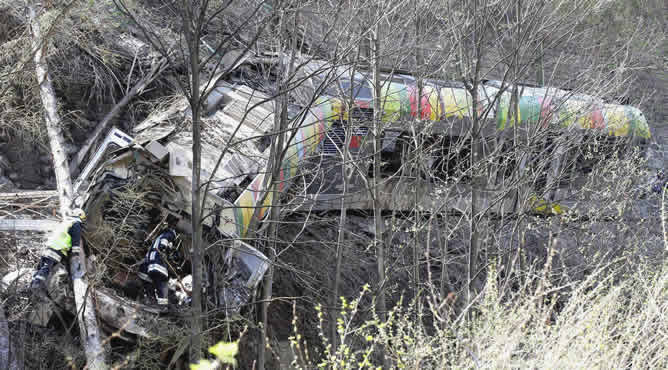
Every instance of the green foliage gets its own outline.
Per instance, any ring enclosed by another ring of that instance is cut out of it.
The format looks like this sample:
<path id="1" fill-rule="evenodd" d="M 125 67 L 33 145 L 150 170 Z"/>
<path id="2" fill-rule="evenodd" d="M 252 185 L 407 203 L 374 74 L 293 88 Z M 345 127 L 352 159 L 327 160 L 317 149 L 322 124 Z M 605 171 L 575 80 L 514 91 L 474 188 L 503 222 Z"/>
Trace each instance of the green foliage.
<path id="1" fill-rule="evenodd" d="M 191 370 L 211 370 L 216 368 L 217 367 L 214 362 L 208 361 L 210 360 L 202 359 L 204 360 L 200 360 L 200 362 L 196 364 L 191 364 L 190 367 Z"/>
<path id="2" fill-rule="evenodd" d="M 222 364 L 233 365 L 235 368 L 237 364 L 235 357 L 238 353 L 238 345 L 239 341 L 229 342 L 220 341 L 215 345 L 209 348 L 210 353 L 216 356 L 216 361 L 211 361 L 203 358 L 199 363 L 190 365 L 190 370 L 210 370 L 217 369 Z"/>
<path id="3" fill-rule="evenodd" d="M 229 343 L 221 341 L 215 345 L 209 348 L 209 352 L 215 355 L 222 363 L 226 364 L 230 364 L 236 366 L 236 362 L 235 357 L 238 352 L 238 341 Z"/>

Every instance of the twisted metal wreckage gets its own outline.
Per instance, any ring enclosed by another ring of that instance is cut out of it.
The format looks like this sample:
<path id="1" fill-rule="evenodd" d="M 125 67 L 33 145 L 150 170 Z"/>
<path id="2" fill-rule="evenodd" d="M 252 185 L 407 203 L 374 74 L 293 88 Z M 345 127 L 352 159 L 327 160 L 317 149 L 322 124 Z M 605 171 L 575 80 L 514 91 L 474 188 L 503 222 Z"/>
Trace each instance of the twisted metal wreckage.
<path id="1" fill-rule="evenodd" d="M 266 139 L 274 130 L 274 101 L 264 93 L 244 85 L 219 81 L 209 91 L 202 123 L 202 181 L 212 181 L 205 205 L 204 229 L 209 236 L 206 295 L 212 304 L 226 309 L 229 314 L 237 314 L 242 306 L 249 302 L 270 263 L 266 256 L 245 241 L 254 221 L 261 225 L 272 202 L 273 193 L 268 190 L 272 181 L 266 169 L 270 160 L 270 149 Z M 421 124 L 432 125 L 437 135 L 465 137 L 469 131 L 475 98 L 481 112 L 488 111 L 484 135 L 501 139 L 540 126 L 560 127 L 565 131 L 576 129 L 591 130 L 596 134 L 630 138 L 635 144 L 651 137 L 649 127 L 641 111 L 631 106 L 608 104 L 597 98 L 548 87 L 520 86 L 516 114 L 508 114 L 512 105 L 510 89 L 497 81 L 488 81 L 480 85 L 474 98 L 463 85 L 445 81 L 425 80 L 419 97 L 417 80 L 409 75 L 387 73 L 382 76 L 386 82 L 382 88 L 383 111 L 380 116 L 384 126 L 383 151 L 392 151 L 401 133 L 408 130 L 406 122 L 419 116 Z M 110 216 L 108 203 L 134 183 L 134 191 L 144 190 L 145 211 L 151 215 L 151 222 L 140 226 L 147 230 L 158 229 L 160 222 L 170 215 L 179 219 L 178 227 L 183 233 L 186 246 L 191 205 L 192 138 L 188 128 L 182 126 L 189 116 L 186 98 L 179 98 L 165 110 L 155 113 L 134 129 L 135 137 L 130 137 L 114 127 L 86 166 L 75 185 L 75 191 L 82 195 L 76 200 L 88 213 L 87 238 L 94 242 L 96 233 Z M 310 62 L 305 69 L 306 84 L 293 92 L 292 126 L 287 137 L 278 185 L 281 194 L 285 194 L 303 166 L 337 151 L 344 141 L 344 122 L 354 120 L 362 124 L 353 131 L 349 149 L 358 153 L 370 150 L 373 88 L 366 74 L 328 66 L 323 62 Z M 141 336 L 151 336 L 151 321 L 157 316 L 154 308 L 120 296 L 110 289 L 101 287 L 95 291 L 99 319 L 110 328 Z M 369 209 L 371 205 L 369 193 L 363 190 L 342 194 L 333 176 L 327 184 L 318 184 L 317 194 L 306 189 L 299 209 L 320 210 L 339 209 L 342 195 L 350 208 Z M 414 200 L 403 202 L 400 194 L 418 190 L 398 189 L 388 182 L 381 203 L 386 210 L 415 205 Z M 470 189 L 460 189 L 460 197 L 448 207 L 470 210 Z M 425 191 L 420 201 L 426 208 L 437 207 L 445 200 Z M 245 144 L 228 147 L 218 168 L 216 164 L 234 131 L 234 141 Z M 563 158 L 555 158 L 548 174 L 557 173 L 564 164 Z M 326 84 L 324 70 L 336 69 L 339 77 Z M 346 109 L 345 97 L 352 90 L 355 95 L 350 109 Z M 52 279 L 51 291 L 56 292 L 55 284 L 65 285 L 66 279 Z M 20 276 L 20 272 L 4 278 L 6 284 Z M 497 205 L 513 210 L 512 201 Z M 176 284 L 177 290 L 188 290 L 186 283 Z M 557 190 L 547 201 L 553 201 L 559 197 Z"/>

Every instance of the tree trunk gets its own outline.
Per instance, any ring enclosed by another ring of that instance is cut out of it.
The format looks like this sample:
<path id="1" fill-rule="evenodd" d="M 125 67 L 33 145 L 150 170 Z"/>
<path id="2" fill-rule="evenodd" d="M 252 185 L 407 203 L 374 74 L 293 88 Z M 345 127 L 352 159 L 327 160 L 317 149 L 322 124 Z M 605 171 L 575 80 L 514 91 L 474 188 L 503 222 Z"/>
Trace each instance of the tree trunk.
<path id="1" fill-rule="evenodd" d="M 380 97 L 381 99 L 380 62 L 380 46 L 378 22 L 377 21 L 371 34 L 371 61 L 373 69 L 373 107 L 374 111 L 373 122 L 374 141 L 373 170 L 374 175 L 372 188 L 373 192 L 374 225 L 375 227 L 374 243 L 376 250 L 378 280 L 376 285 L 377 289 L 377 312 L 381 322 L 385 323 L 387 310 L 384 286 L 386 281 L 385 272 L 385 253 L 383 233 L 384 227 L 380 199 L 380 189 L 381 181 L 380 177 L 382 140 L 381 141 L 382 130 Z M 390 363 L 381 347 L 381 354 L 385 368 L 390 368 Z"/>
<path id="2" fill-rule="evenodd" d="M 349 178 L 347 169 L 348 167 L 349 148 L 353 131 L 354 129 L 349 118 L 347 128 L 344 129 L 345 134 L 344 145 L 342 154 L 341 173 L 343 182 L 342 189 L 340 211 L 340 216 L 337 235 L 335 270 L 335 275 L 332 289 L 332 293 L 330 303 L 330 317 L 329 330 L 330 342 L 335 350 L 338 346 L 337 324 L 339 291 L 341 277 L 342 259 L 345 240 L 345 231 L 347 220 L 347 210 L 346 197 L 348 189 Z"/>
<path id="3" fill-rule="evenodd" d="M 481 82 L 480 78 L 480 74 L 482 54 L 482 45 L 483 39 L 478 41 L 476 56 L 475 67 L 470 86 L 470 94 L 472 98 L 471 115 L 472 115 L 470 164 L 471 178 L 472 176 L 471 193 L 470 234 L 470 244 L 468 253 L 466 295 L 466 306 L 470 305 L 473 299 L 475 293 L 476 281 L 478 280 L 477 261 L 481 246 L 486 230 L 481 224 L 484 209 L 482 202 L 484 196 L 483 191 L 487 181 L 484 170 L 485 160 L 483 150 L 483 139 L 481 133 L 482 129 L 481 122 L 483 118 L 479 111 L 480 98 L 478 94 L 478 89 Z"/>
<path id="4" fill-rule="evenodd" d="M 64 217 L 72 202 L 72 186 L 66 154 L 63 147 L 64 140 L 62 135 L 61 122 L 57 110 L 57 103 L 44 52 L 46 41 L 42 40 L 39 23 L 34 6 L 29 6 L 28 9 L 31 26 L 36 74 L 45 115 L 46 126 L 53 158 L 60 204 L 61 217 Z M 79 255 L 71 255 L 70 260 L 70 272 L 72 280 L 81 341 L 86 353 L 88 369 L 106 369 L 105 354 L 95 313 L 94 305 L 87 281 L 85 265 L 81 262 L 85 260 L 83 244 Z"/>
<path id="5" fill-rule="evenodd" d="M 84 250 L 83 240 L 81 240 L 80 255 L 71 254 L 70 259 L 70 274 L 72 281 L 77 315 L 80 331 L 80 337 L 86 353 L 87 363 L 87 368 L 94 370 L 107 368 L 105 356 L 106 356 L 106 351 L 102 342 L 101 332 L 98 326 L 93 298 L 92 288 L 88 285 L 86 273 L 86 267 L 83 261 L 86 261 Z"/>
<path id="6" fill-rule="evenodd" d="M 418 202 L 418 192 L 416 189 L 415 194 L 415 230 L 413 250 L 414 278 L 414 283 L 416 306 L 416 319 L 421 320 L 422 307 L 420 300 L 420 258 L 418 237 L 422 229 L 419 225 L 421 221 L 422 216 Z M 415 14 L 415 57 L 416 65 L 418 94 L 417 99 L 417 117 L 418 123 L 422 118 L 422 106 L 421 102 L 424 89 L 423 76 L 421 70 L 423 63 L 422 57 L 419 46 L 421 39 L 421 20 L 417 0 L 414 4 Z M 419 184 L 423 174 L 428 177 L 428 171 L 422 172 L 423 166 L 421 142 L 413 126 L 413 134 L 415 143 L 417 158 L 415 158 L 417 169 L 417 183 Z M 430 243 L 429 237 L 426 244 Z M 418 326 L 421 326 L 418 321 Z"/>
<path id="7" fill-rule="evenodd" d="M 288 111 L 288 97 L 286 91 L 289 76 L 293 74 L 295 66 L 296 51 L 296 34 L 287 38 L 285 14 L 280 20 L 279 31 L 281 36 L 286 38 L 286 47 L 280 46 L 278 50 L 290 50 L 290 58 L 287 65 L 282 57 L 280 67 L 282 78 L 279 83 L 277 100 L 279 104 L 275 104 L 274 128 L 275 132 L 275 137 L 271 151 L 271 184 L 272 197 L 270 206 L 268 239 L 269 239 L 268 257 L 270 261 L 270 265 L 265 276 L 263 288 L 261 308 L 261 318 L 262 322 L 260 346 L 258 350 L 258 370 L 264 370 L 266 366 L 266 355 L 265 351 L 268 346 L 268 338 L 267 334 L 268 324 L 268 310 L 272 294 L 274 272 L 273 268 L 277 257 L 276 253 L 278 233 L 279 203 L 280 192 L 279 184 L 287 179 L 288 174 L 285 174 L 286 178 L 282 180 L 280 175 L 287 141 L 285 140 L 289 124 Z M 296 25 L 297 14 L 294 14 L 293 21 Z"/>
<path id="8" fill-rule="evenodd" d="M 345 243 L 345 229 L 347 222 L 348 207 L 345 200 L 352 175 L 348 176 L 348 162 L 350 154 L 349 150 L 354 128 L 352 118 L 350 115 L 343 132 L 345 135 L 342 154 L 341 173 L 343 182 L 342 187 L 340 210 L 340 216 L 337 234 L 337 238 L 335 262 L 335 274 L 330 301 L 330 307 L 329 338 L 333 349 L 338 348 L 337 316 L 340 311 L 338 306 L 342 264 L 344 243 Z M 354 84 L 350 84 L 349 96 L 345 108 L 349 113 L 354 106 Z M 351 79 L 355 74 L 363 46 L 364 44 L 360 44 L 357 49 L 352 68 Z M 360 31 L 359 37 L 362 38 L 362 32 Z"/>
<path id="9" fill-rule="evenodd" d="M 197 363 L 201 355 L 201 349 L 202 317 L 203 313 L 202 306 L 203 267 L 202 265 L 203 257 L 201 221 L 200 217 L 201 203 L 200 180 L 201 168 L 201 135 L 200 104 L 201 100 L 200 89 L 199 46 L 200 37 L 197 30 L 191 28 L 193 23 L 192 14 L 196 9 L 184 9 L 185 14 L 183 27 L 190 54 L 190 75 L 191 79 L 190 94 L 190 105 L 192 112 L 192 136 L 193 141 L 192 148 L 193 158 L 192 181 L 192 202 L 191 217 L 193 234 L 192 241 L 192 257 L 191 261 L 193 282 L 192 299 L 192 314 L 190 362 Z"/>
<path id="10" fill-rule="evenodd" d="M 342 165 L 343 181 L 343 185 L 338 232 L 336 250 L 335 275 L 330 306 L 330 341 L 334 349 L 336 349 L 338 345 L 337 324 L 338 306 L 339 286 L 340 286 L 343 251 L 345 240 L 345 229 L 347 221 L 347 206 L 345 202 L 348 180 L 345 173 L 346 171 L 345 159 Z"/>
<path id="11" fill-rule="evenodd" d="M 471 156 L 470 163 L 473 179 L 471 188 L 472 192 L 471 196 L 470 235 L 470 246 L 468 256 L 467 281 L 467 289 L 466 291 L 467 305 L 471 303 L 473 299 L 475 283 L 477 279 L 477 260 L 484 231 L 480 224 L 481 218 L 481 210 L 480 206 L 483 198 L 482 189 L 487 181 L 484 177 L 476 174 L 485 173 L 477 166 L 481 166 L 483 159 L 482 145 L 480 134 L 481 129 L 480 124 L 480 118 L 477 112 L 477 98 L 472 91 L 472 106 L 473 116 L 471 142 Z M 477 84 L 474 84 L 474 89 L 477 89 Z"/>
<path id="12" fill-rule="evenodd" d="M 46 40 L 42 40 L 39 22 L 36 15 L 36 11 L 34 5 L 28 8 L 32 34 L 32 46 L 35 51 L 34 56 L 34 60 L 37 80 L 40 91 L 41 100 L 43 105 L 47 132 L 53 159 L 60 205 L 61 215 L 64 216 L 70 205 L 73 197 L 72 192 L 72 184 L 70 179 L 69 170 L 66 153 L 64 149 L 64 141 L 55 93 L 51 78 L 48 72 L 48 67 L 45 56 Z"/>

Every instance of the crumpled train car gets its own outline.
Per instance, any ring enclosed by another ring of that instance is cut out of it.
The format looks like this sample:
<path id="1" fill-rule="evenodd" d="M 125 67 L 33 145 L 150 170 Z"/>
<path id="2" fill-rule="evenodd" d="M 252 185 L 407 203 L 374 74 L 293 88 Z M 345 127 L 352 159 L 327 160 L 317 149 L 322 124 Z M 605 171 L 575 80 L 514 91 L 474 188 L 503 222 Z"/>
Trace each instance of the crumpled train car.
<path id="1" fill-rule="evenodd" d="M 208 299 L 234 313 L 249 300 L 268 266 L 268 260 L 263 254 L 243 241 L 253 220 L 260 221 L 267 215 L 273 194 L 267 190 L 272 179 L 268 178 L 269 146 L 267 139 L 274 126 L 274 102 L 259 91 L 225 82 L 218 82 L 211 92 L 205 106 L 206 115 L 202 122 L 202 182 L 209 181 L 204 223 L 209 238 L 207 252 L 218 251 L 217 256 L 210 257 L 206 277 Z M 94 235 L 96 224 L 104 222 L 108 201 L 123 192 L 130 182 L 146 186 L 144 198 L 152 204 L 147 211 L 153 219 L 143 226 L 145 231 L 158 228 L 160 220 L 170 217 L 178 218 L 180 229 L 186 236 L 189 232 L 189 213 L 191 208 L 192 140 L 187 122 L 189 113 L 187 100 L 179 98 L 135 128 L 132 143 L 108 155 L 99 154 L 96 158 L 104 162 L 92 164 L 77 186 L 87 189 L 79 202 L 87 208 L 91 218 L 89 234 Z M 636 108 L 606 104 L 595 98 L 547 88 L 521 88 L 517 113 L 509 118 L 510 92 L 500 93 L 498 82 L 490 81 L 479 87 L 476 98 L 479 112 L 485 112 L 489 121 L 496 123 L 494 129 L 500 133 L 511 127 L 528 127 L 532 122 L 584 129 L 597 129 L 614 136 L 635 136 L 646 138 L 650 135 L 646 120 Z M 278 181 L 280 193 L 285 193 L 301 167 L 325 150 L 326 142 L 337 136 L 333 132 L 339 123 L 351 119 L 368 123 L 373 117 L 372 88 L 366 75 L 358 72 L 353 78 L 342 73 L 328 83 L 321 96 L 292 115 L 292 127 L 288 133 Z M 383 95 L 381 120 L 390 128 L 419 115 L 423 121 L 437 122 L 452 118 L 464 121 L 472 115 L 473 98 L 461 84 L 426 79 L 422 96 L 418 98 L 417 83 L 412 76 L 398 75 L 383 75 L 388 81 L 381 90 Z M 351 91 L 354 95 L 354 104 L 347 110 L 342 96 Z M 312 77 L 313 92 L 324 78 Z M 147 239 L 150 235 L 141 234 L 137 239 Z M 389 138 L 384 138 L 385 147 Z"/>
<path id="2" fill-rule="evenodd" d="M 186 99 L 176 99 L 166 109 L 151 116 L 136 128 L 130 145 L 125 134 L 114 128 L 109 135 L 123 137 L 122 141 L 106 140 L 115 145 L 99 147 L 89 171 L 84 171 L 76 187 L 82 195 L 76 200 L 88 213 L 86 236 L 89 248 L 100 254 L 101 265 L 110 270 L 108 276 L 112 283 L 123 284 L 131 279 L 149 242 L 164 225 L 166 220 L 178 220 L 177 229 L 180 235 L 181 249 L 187 262 L 190 251 L 190 233 L 192 157 L 190 127 L 182 127 L 189 113 Z M 250 300 L 269 265 L 267 258 L 259 251 L 241 240 L 232 240 L 240 235 L 235 224 L 227 225 L 231 220 L 226 216 L 240 213 L 228 199 L 234 199 L 266 165 L 267 151 L 262 141 L 253 142 L 253 138 L 264 135 L 273 122 L 273 104 L 270 100 L 260 105 L 248 115 L 245 110 L 246 104 L 265 99 L 247 88 L 227 86 L 225 109 L 218 110 L 203 119 L 202 182 L 211 180 L 205 207 L 204 223 L 207 264 L 204 278 L 207 300 L 234 315 Z M 235 140 L 241 140 L 245 145 L 231 145 L 216 167 L 223 150 L 236 127 Z M 169 274 L 182 277 L 189 273 L 188 262 L 182 269 L 176 268 Z M 124 255 L 104 254 L 109 250 L 127 251 Z"/>

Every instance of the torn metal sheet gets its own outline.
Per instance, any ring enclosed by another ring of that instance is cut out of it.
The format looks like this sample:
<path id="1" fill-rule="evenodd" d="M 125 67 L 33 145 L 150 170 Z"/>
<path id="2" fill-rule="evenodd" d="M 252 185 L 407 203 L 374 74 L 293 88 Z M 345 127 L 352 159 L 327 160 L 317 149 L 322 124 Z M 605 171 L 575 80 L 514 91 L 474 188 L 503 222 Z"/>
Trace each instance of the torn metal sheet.
<path id="1" fill-rule="evenodd" d="M 201 162 L 201 169 L 206 172 L 206 177 L 203 178 L 208 180 L 215 167 L 215 165 L 220 156 L 221 152 L 219 149 L 214 146 L 207 143 L 202 143 Z M 192 137 L 188 134 L 181 133 L 174 136 L 169 142 L 167 146 L 170 147 L 174 147 L 178 146 L 184 149 L 184 153 L 185 157 L 192 161 Z M 223 182 L 227 181 L 232 175 L 219 166 L 213 179 L 214 181 Z"/>
<path id="2" fill-rule="evenodd" d="M 269 266 L 269 261 L 264 255 L 254 248 L 236 239 L 229 248 L 225 257 L 226 270 L 225 277 L 225 285 L 219 295 L 219 301 L 224 302 L 226 310 L 236 314 L 250 299 L 250 295 L 258 285 Z"/>
<path id="3" fill-rule="evenodd" d="M 146 187 L 143 202 L 155 209 L 145 211 L 157 212 L 161 215 L 177 217 L 177 228 L 181 233 L 188 232 L 189 216 L 192 204 L 192 139 L 187 133 L 176 133 L 164 145 L 157 141 L 150 141 L 144 146 L 136 145 L 99 165 L 91 181 L 83 207 L 90 215 L 89 229 L 101 230 L 104 219 L 109 213 L 108 202 L 115 197 L 120 197 L 127 188 L 135 194 L 142 194 L 141 184 L 150 184 L 162 178 L 160 194 Z M 231 151 L 214 175 L 210 192 L 203 207 L 205 216 L 201 223 L 210 228 L 217 228 L 224 235 L 235 237 L 237 226 L 233 211 L 234 204 L 216 195 L 227 187 L 235 187 L 236 183 L 229 179 L 245 176 L 257 166 L 256 162 L 248 160 L 238 152 Z M 113 328 L 118 328 L 122 321 L 127 322 L 122 330 L 141 336 L 148 336 L 151 325 L 136 320 L 150 320 L 157 312 L 151 313 L 150 307 L 139 309 L 138 303 L 116 296 L 110 291 L 100 290 L 97 294 L 99 316 L 104 323 Z M 240 241 L 235 244 L 240 254 L 229 258 L 224 263 L 241 263 L 249 273 L 215 283 L 218 286 L 237 286 L 234 290 L 238 307 L 247 304 L 268 266 L 263 263 L 256 263 L 267 259 L 258 251 Z M 220 149 L 203 142 L 201 181 L 209 180 L 220 154 Z M 168 156 L 170 161 L 161 160 Z M 234 266 L 226 266 L 229 271 Z M 134 185 L 126 187 L 131 181 Z M 131 239 L 123 243 L 132 243 Z M 229 168 L 237 173 L 230 173 Z"/>
<path id="4" fill-rule="evenodd" d="M 229 94 L 231 101 L 223 108 L 223 112 L 233 118 L 237 121 L 250 126 L 259 132 L 264 133 L 269 132 L 273 126 L 275 109 L 273 100 L 263 93 L 242 85 L 232 90 Z"/>
<path id="5" fill-rule="evenodd" d="M 96 307 L 99 319 L 105 322 L 115 328 L 122 328 L 123 331 L 142 337 L 147 338 L 157 335 L 153 330 L 155 327 L 156 317 L 154 308 L 120 297 L 110 290 L 103 288 L 96 288 L 95 294 L 96 300 Z"/>
<path id="6" fill-rule="evenodd" d="M 139 144 L 144 144 L 150 141 L 157 141 L 162 139 L 166 137 L 172 133 L 176 130 L 176 125 L 169 124 L 152 126 L 142 131 L 135 137 L 135 141 Z"/>
<path id="7" fill-rule="evenodd" d="M 244 117 L 246 107 L 267 100 L 267 96 L 243 86 L 236 87 L 226 86 L 225 101 L 229 101 L 222 110 L 202 119 L 202 157 L 203 181 L 208 180 L 223 148 L 228 148 L 214 178 L 215 186 L 218 190 L 241 184 L 246 178 L 260 171 L 266 165 L 267 157 L 264 148 L 260 149 L 259 140 L 273 125 L 273 102 L 269 101 L 260 104 Z M 153 115 L 134 130 L 138 134 L 135 142 L 142 144 L 152 141 L 160 143 L 177 154 L 177 158 L 170 158 L 170 167 L 172 176 L 191 176 L 191 167 L 187 164 L 192 161 L 191 149 L 192 141 L 189 132 L 177 132 L 174 124 L 170 123 L 175 115 L 183 113 L 186 107 L 183 100 L 176 100 L 167 110 Z M 173 137 L 165 139 L 169 134 Z M 231 139 L 233 132 L 235 136 Z"/>
<path id="8" fill-rule="evenodd" d="M 223 86 L 215 86 L 208 94 L 206 99 L 204 103 L 204 109 L 206 114 L 209 115 L 216 112 L 218 108 L 225 104 L 227 95 L 232 89 L 231 87 Z"/>
<path id="9" fill-rule="evenodd" d="M 27 268 L 20 268 L 20 269 L 12 271 L 6 274 L 2 279 L 0 285 L 0 289 L 3 291 L 7 291 L 16 292 L 16 291 L 26 287 L 30 284 L 31 279 L 34 272 L 33 269 Z"/>
<path id="10" fill-rule="evenodd" d="M 169 175 L 172 176 L 183 177 L 192 176 L 192 169 L 193 167 L 192 158 L 187 155 L 188 149 L 182 147 L 173 143 L 169 143 L 166 148 L 169 153 Z"/>
<path id="11" fill-rule="evenodd" d="M 106 288 L 97 287 L 94 292 L 97 312 L 100 319 L 113 327 L 135 335 L 147 338 L 155 334 L 151 332 L 155 325 L 155 309 L 121 297 Z M 68 275 L 64 268 L 58 264 L 47 283 L 47 288 L 50 300 L 40 302 L 35 300 L 33 308 L 28 316 L 28 320 L 32 323 L 39 326 L 46 326 L 55 309 L 64 309 L 72 313 L 76 311 L 73 295 L 70 287 Z M 6 274 L 2 279 L 2 289 L 7 290 L 27 292 L 34 270 L 23 268 Z"/>
<path id="12" fill-rule="evenodd" d="M 107 170 L 117 178 L 126 179 L 130 176 L 130 170 L 128 166 L 130 159 L 130 153 L 127 153 L 128 155 L 120 158 L 112 163 L 108 164 L 106 167 Z"/>
<path id="13" fill-rule="evenodd" d="M 218 229 L 226 235 L 230 237 L 237 235 L 237 225 L 236 214 L 234 209 L 235 205 L 225 200 L 222 202 L 226 203 L 221 210 L 220 216 L 220 220 L 218 225 Z"/>
<path id="14" fill-rule="evenodd" d="M 90 175 L 99 163 L 108 152 L 121 148 L 125 148 L 131 145 L 133 138 L 115 127 L 112 128 L 96 151 L 91 159 L 84 168 L 78 178 L 73 187 L 74 194 L 77 194 L 82 184 L 87 181 Z"/>
<path id="15" fill-rule="evenodd" d="M 49 299 L 35 302 L 31 310 L 27 311 L 27 320 L 35 325 L 42 326 L 46 326 L 55 310 L 63 309 L 71 312 L 75 312 L 75 306 L 67 272 L 61 264 L 54 266 L 53 271 L 46 284 L 47 292 Z M 30 284 L 34 270 L 27 268 L 23 268 L 7 273 L 2 279 L 2 283 L 0 287 L 4 291 L 10 292 L 13 294 L 26 294 L 29 290 Z"/>
<path id="16" fill-rule="evenodd" d="M 220 79 L 227 74 L 236 69 L 250 58 L 250 51 L 246 49 L 240 50 L 226 50 L 224 55 L 209 64 L 214 70 L 210 73 L 214 76 L 208 80 L 212 82 L 209 86 L 205 86 L 206 90 L 205 106 L 207 110 L 214 108 L 209 104 L 209 98 L 211 94 L 216 88 Z M 203 39 L 202 42 L 209 50 L 211 52 L 215 52 Z"/>

